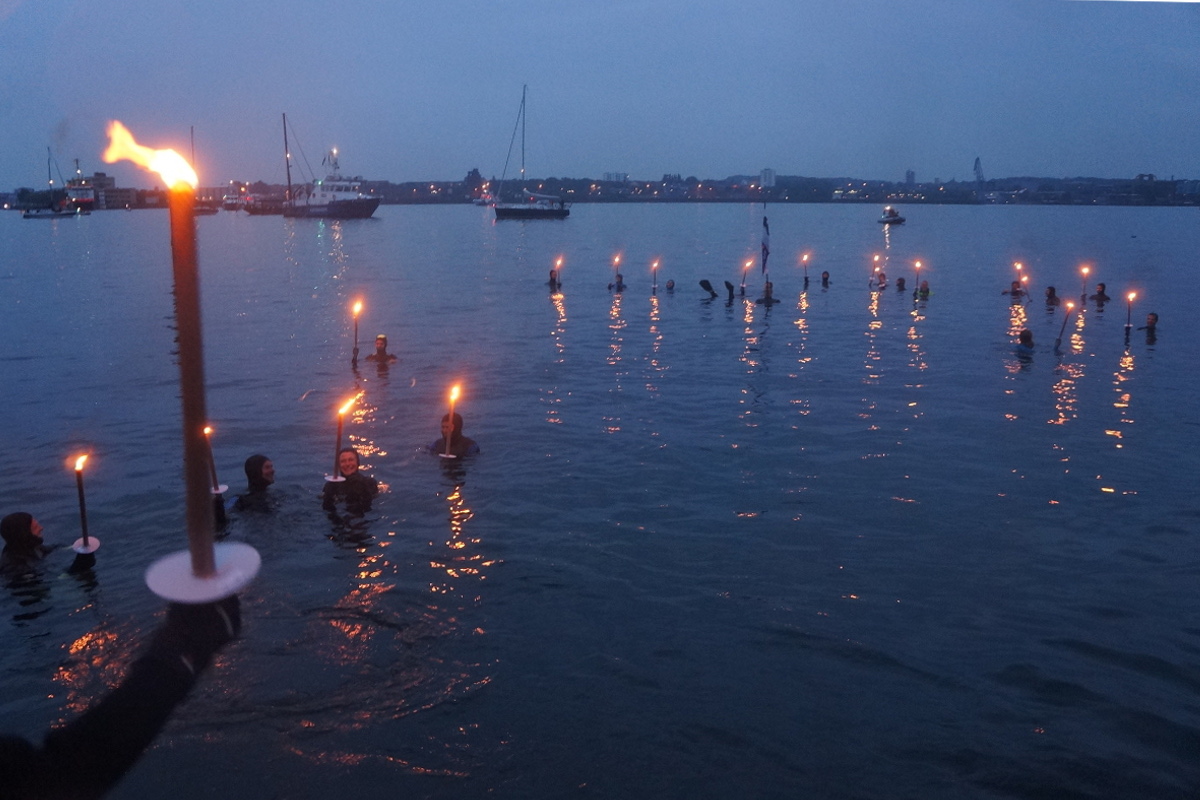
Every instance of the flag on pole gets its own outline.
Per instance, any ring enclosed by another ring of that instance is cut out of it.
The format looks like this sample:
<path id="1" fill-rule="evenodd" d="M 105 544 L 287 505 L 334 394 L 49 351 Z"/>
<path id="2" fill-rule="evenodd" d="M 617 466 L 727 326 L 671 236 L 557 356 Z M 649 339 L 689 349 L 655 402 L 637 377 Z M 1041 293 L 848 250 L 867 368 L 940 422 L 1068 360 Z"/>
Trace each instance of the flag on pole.
<path id="1" fill-rule="evenodd" d="M 768 218 L 764 215 L 763 220 L 763 229 L 761 251 L 761 265 L 762 273 L 765 275 L 767 271 L 767 264 L 770 251 L 770 234 L 768 222 Z"/>

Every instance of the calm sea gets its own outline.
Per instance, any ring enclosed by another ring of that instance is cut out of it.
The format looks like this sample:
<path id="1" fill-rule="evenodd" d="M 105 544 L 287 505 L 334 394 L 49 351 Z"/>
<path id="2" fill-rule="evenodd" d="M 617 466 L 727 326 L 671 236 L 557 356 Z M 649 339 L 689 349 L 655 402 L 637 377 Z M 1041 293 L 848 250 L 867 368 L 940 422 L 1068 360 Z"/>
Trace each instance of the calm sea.
<path id="1" fill-rule="evenodd" d="M 341 223 L 222 214 L 199 219 L 209 408 L 220 480 L 241 490 L 243 459 L 261 451 L 277 465 L 277 513 L 231 517 L 229 539 L 251 543 L 264 558 L 260 578 L 242 595 L 245 628 L 114 796 L 195 798 L 436 797 L 1194 798 L 1200 782 L 1200 559 L 1197 555 L 1200 373 L 1190 331 L 1200 234 L 1195 208 L 908 207 L 908 225 L 881 232 L 877 206 L 769 206 L 777 306 L 755 305 L 764 278 L 752 267 L 745 298 L 707 300 L 697 281 L 741 283 L 740 265 L 759 254 L 762 206 L 580 206 L 564 222 L 499 223 L 480 207 L 382 207 L 374 220 Z M 167 213 L 144 210 L 49 222 L 0 215 L 1 510 L 29 510 L 45 524 L 47 541 L 69 545 L 80 532 L 71 459 L 85 450 L 90 532 L 102 540 L 94 584 L 64 575 L 70 552 L 52 553 L 38 584 L 0 591 L 0 717 L 5 731 L 36 738 L 113 686 L 159 620 L 163 605 L 142 583 L 150 562 L 185 545 Z M 361 392 L 345 429 L 386 491 L 357 530 L 333 529 L 317 498 L 333 458 L 337 405 Z M 467 430 L 483 453 L 454 472 L 426 453 L 455 382 Z M 1064 313 L 1041 302 L 1045 285 L 1078 302 L 1084 263 L 1115 301 L 1071 317 L 1056 353 Z M 398 363 L 350 369 L 352 300 L 362 297 L 362 353 L 384 332 Z M 1031 278 L 1033 302 L 1013 304 L 1004 294 L 1020 261 Z M 881 292 L 867 286 L 876 254 L 893 283 Z M 564 290 L 551 295 L 544 281 L 560 255 Z M 1137 329 L 1151 310 L 1162 317 L 1156 342 Z M 1021 327 L 1036 337 L 1031 357 L 1013 350 Z M 914 303 L 915 260 L 933 294 Z M 617 253 L 628 290 L 608 292 Z M 811 283 L 804 292 L 800 255 L 808 251 Z M 1135 330 L 1125 343 L 1128 291 Z"/>

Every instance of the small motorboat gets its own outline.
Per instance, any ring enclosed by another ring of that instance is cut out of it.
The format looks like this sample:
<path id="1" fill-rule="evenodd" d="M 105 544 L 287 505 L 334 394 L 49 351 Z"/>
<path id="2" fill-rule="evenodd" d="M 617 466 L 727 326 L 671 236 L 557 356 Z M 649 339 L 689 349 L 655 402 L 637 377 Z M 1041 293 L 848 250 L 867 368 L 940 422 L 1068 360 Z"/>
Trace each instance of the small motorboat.
<path id="1" fill-rule="evenodd" d="M 882 215 L 878 221 L 881 224 L 889 225 L 894 224 L 902 224 L 906 221 L 904 217 L 900 215 L 898 211 L 891 206 L 886 206 Z"/>

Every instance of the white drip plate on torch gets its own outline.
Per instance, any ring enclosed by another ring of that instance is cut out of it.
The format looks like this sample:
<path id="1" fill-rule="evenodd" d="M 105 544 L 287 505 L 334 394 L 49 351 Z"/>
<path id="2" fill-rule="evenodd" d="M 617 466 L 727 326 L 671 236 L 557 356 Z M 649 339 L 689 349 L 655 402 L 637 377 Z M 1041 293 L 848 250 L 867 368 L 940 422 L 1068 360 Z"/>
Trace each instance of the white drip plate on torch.
<path id="1" fill-rule="evenodd" d="M 145 578 L 148 587 L 158 596 L 168 601 L 189 604 L 209 603 L 234 595 L 250 583 L 258 573 L 261 563 L 261 557 L 253 547 L 243 543 L 221 543 L 214 546 L 216 572 L 213 576 L 205 578 L 196 577 L 192 570 L 190 551 L 184 550 L 170 554 L 153 563 L 146 571 Z"/>
<path id="2" fill-rule="evenodd" d="M 217 495 L 224 494 L 229 488 L 229 486 L 224 484 L 220 484 L 210 490 L 213 495 Z"/>
<path id="3" fill-rule="evenodd" d="M 90 554 L 96 552 L 100 545 L 100 541 L 94 536 L 89 536 L 87 545 L 82 538 L 76 540 L 72 546 L 72 550 L 79 554 Z"/>
<path id="4" fill-rule="evenodd" d="M 338 476 L 325 475 L 324 478 L 326 482 L 334 483 L 339 482 L 345 482 L 346 478 L 342 476 L 338 475 Z"/>
<path id="5" fill-rule="evenodd" d="M 444 453 L 445 452 L 437 454 L 442 458 L 449 459 L 454 459 L 458 457 L 454 454 Z"/>

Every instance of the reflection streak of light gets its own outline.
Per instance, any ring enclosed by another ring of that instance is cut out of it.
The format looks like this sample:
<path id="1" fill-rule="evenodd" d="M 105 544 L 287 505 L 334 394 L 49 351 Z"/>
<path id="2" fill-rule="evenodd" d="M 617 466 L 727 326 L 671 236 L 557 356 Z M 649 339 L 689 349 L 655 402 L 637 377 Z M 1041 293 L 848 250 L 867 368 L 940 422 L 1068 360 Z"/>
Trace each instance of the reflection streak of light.
<path id="1" fill-rule="evenodd" d="M 794 320 L 793 324 L 799 333 L 799 339 L 797 343 L 798 356 L 796 362 L 802 366 L 812 362 L 813 358 L 806 354 L 807 340 L 810 328 L 807 316 L 809 305 L 807 290 L 800 294 L 797 306 L 799 316 Z M 795 407 L 799 414 L 803 416 L 811 413 L 811 407 L 809 399 L 804 397 L 795 397 L 788 402 Z M 794 373 L 788 377 L 799 378 L 799 373 Z"/>
<path id="2" fill-rule="evenodd" d="M 444 544 L 450 557 L 430 559 L 430 568 L 453 580 L 475 577 L 482 582 L 487 577 L 484 570 L 496 564 L 496 559 L 487 559 L 476 550 L 481 540 L 468 534 L 466 528 L 474 513 L 467 505 L 462 489 L 463 484 L 457 484 L 446 496 L 448 507 L 449 537 Z M 429 583 L 430 592 L 436 594 L 447 594 L 455 590 L 455 586 L 449 581 Z"/>
<path id="3" fill-rule="evenodd" d="M 1027 327 L 1028 319 L 1024 302 L 1013 302 L 1010 306 L 1010 322 L 1008 335 L 1014 338 L 1018 336 L 1021 330 Z"/>
<path id="4" fill-rule="evenodd" d="M 550 299 L 556 314 L 554 327 L 550 330 L 555 352 L 553 363 L 558 364 L 565 364 L 565 343 L 564 338 L 567 315 L 565 307 L 565 295 L 560 291 L 551 294 Z M 557 387 L 542 388 L 542 402 L 547 403 L 546 422 L 553 424 L 559 424 L 563 423 L 558 407 L 562 402 L 557 393 Z"/>
<path id="5" fill-rule="evenodd" d="M 1131 389 L 1125 385 L 1131 380 L 1135 366 L 1135 358 L 1131 352 L 1126 350 L 1120 359 L 1118 372 L 1114 373 L 1114 390 L 1117 396 L 1113 406 L 1120 411 L 1119 422 L 1128 425 L 1134 424 L 1134 419 L 1131 413 Z M 1118 439 L 1122 439 L 1122 434 L 1118 431 L 1105 431 L 1110 435 L 1114 436 Z M 1124 444 L 1118 443 L 1116 448 L 1122 448 Z"/>
<path id="6" fill-rule="evenodd" d="M 117 633 L 109 630 L 100 629 L 89 631 L 73 641 L 66 647 L 70 658 L 57 668 L 53 677 L 54 682 L 64 687 L 67 693 L 62 709 L 73 716 L 83 713 L 95 699 L 90 689 L 94 689 L 94 681 L 98 676 L 107 687 L 116 687 L 124 673 L 124 653 L 120 652 Z"/>
<path id="7" fill-rule="evenodd" d="M 623 368 L 622 361 L 623 338 L 622 332 L 628 324 L 622 315 L 622 293 L 614 293 L 609 315 L 610 321 L 609 328 L 612 333 L 609 348 L 609 353 L 606 359 L 607 364 L 615 368 L 614 373 L 615 384 L 610 393 L 619 394 L 623 389 L 623 378 L 627 375 L 627 370 Z M 603 430 L 607 433 L 617 433 L 621 431 L 620 418 L 615 415 L 603 415 L 604 426 Z"/>
<path id="8" fill-rule="evenodd" d="M 663 333 L 660 325 L 661 319 L 659 298 L 654 294 L 650 298 L 649 320 L 650 324 L 649 331 L 652 336 L 649 361 L 650 370 L 652 374 L 647 376 L 646 389 L 649 394 L 657 396 L 660 389 L 653 379 L 653 373 L 663 373 L 667 368 L 659 358 L 663 340 Z"/>

